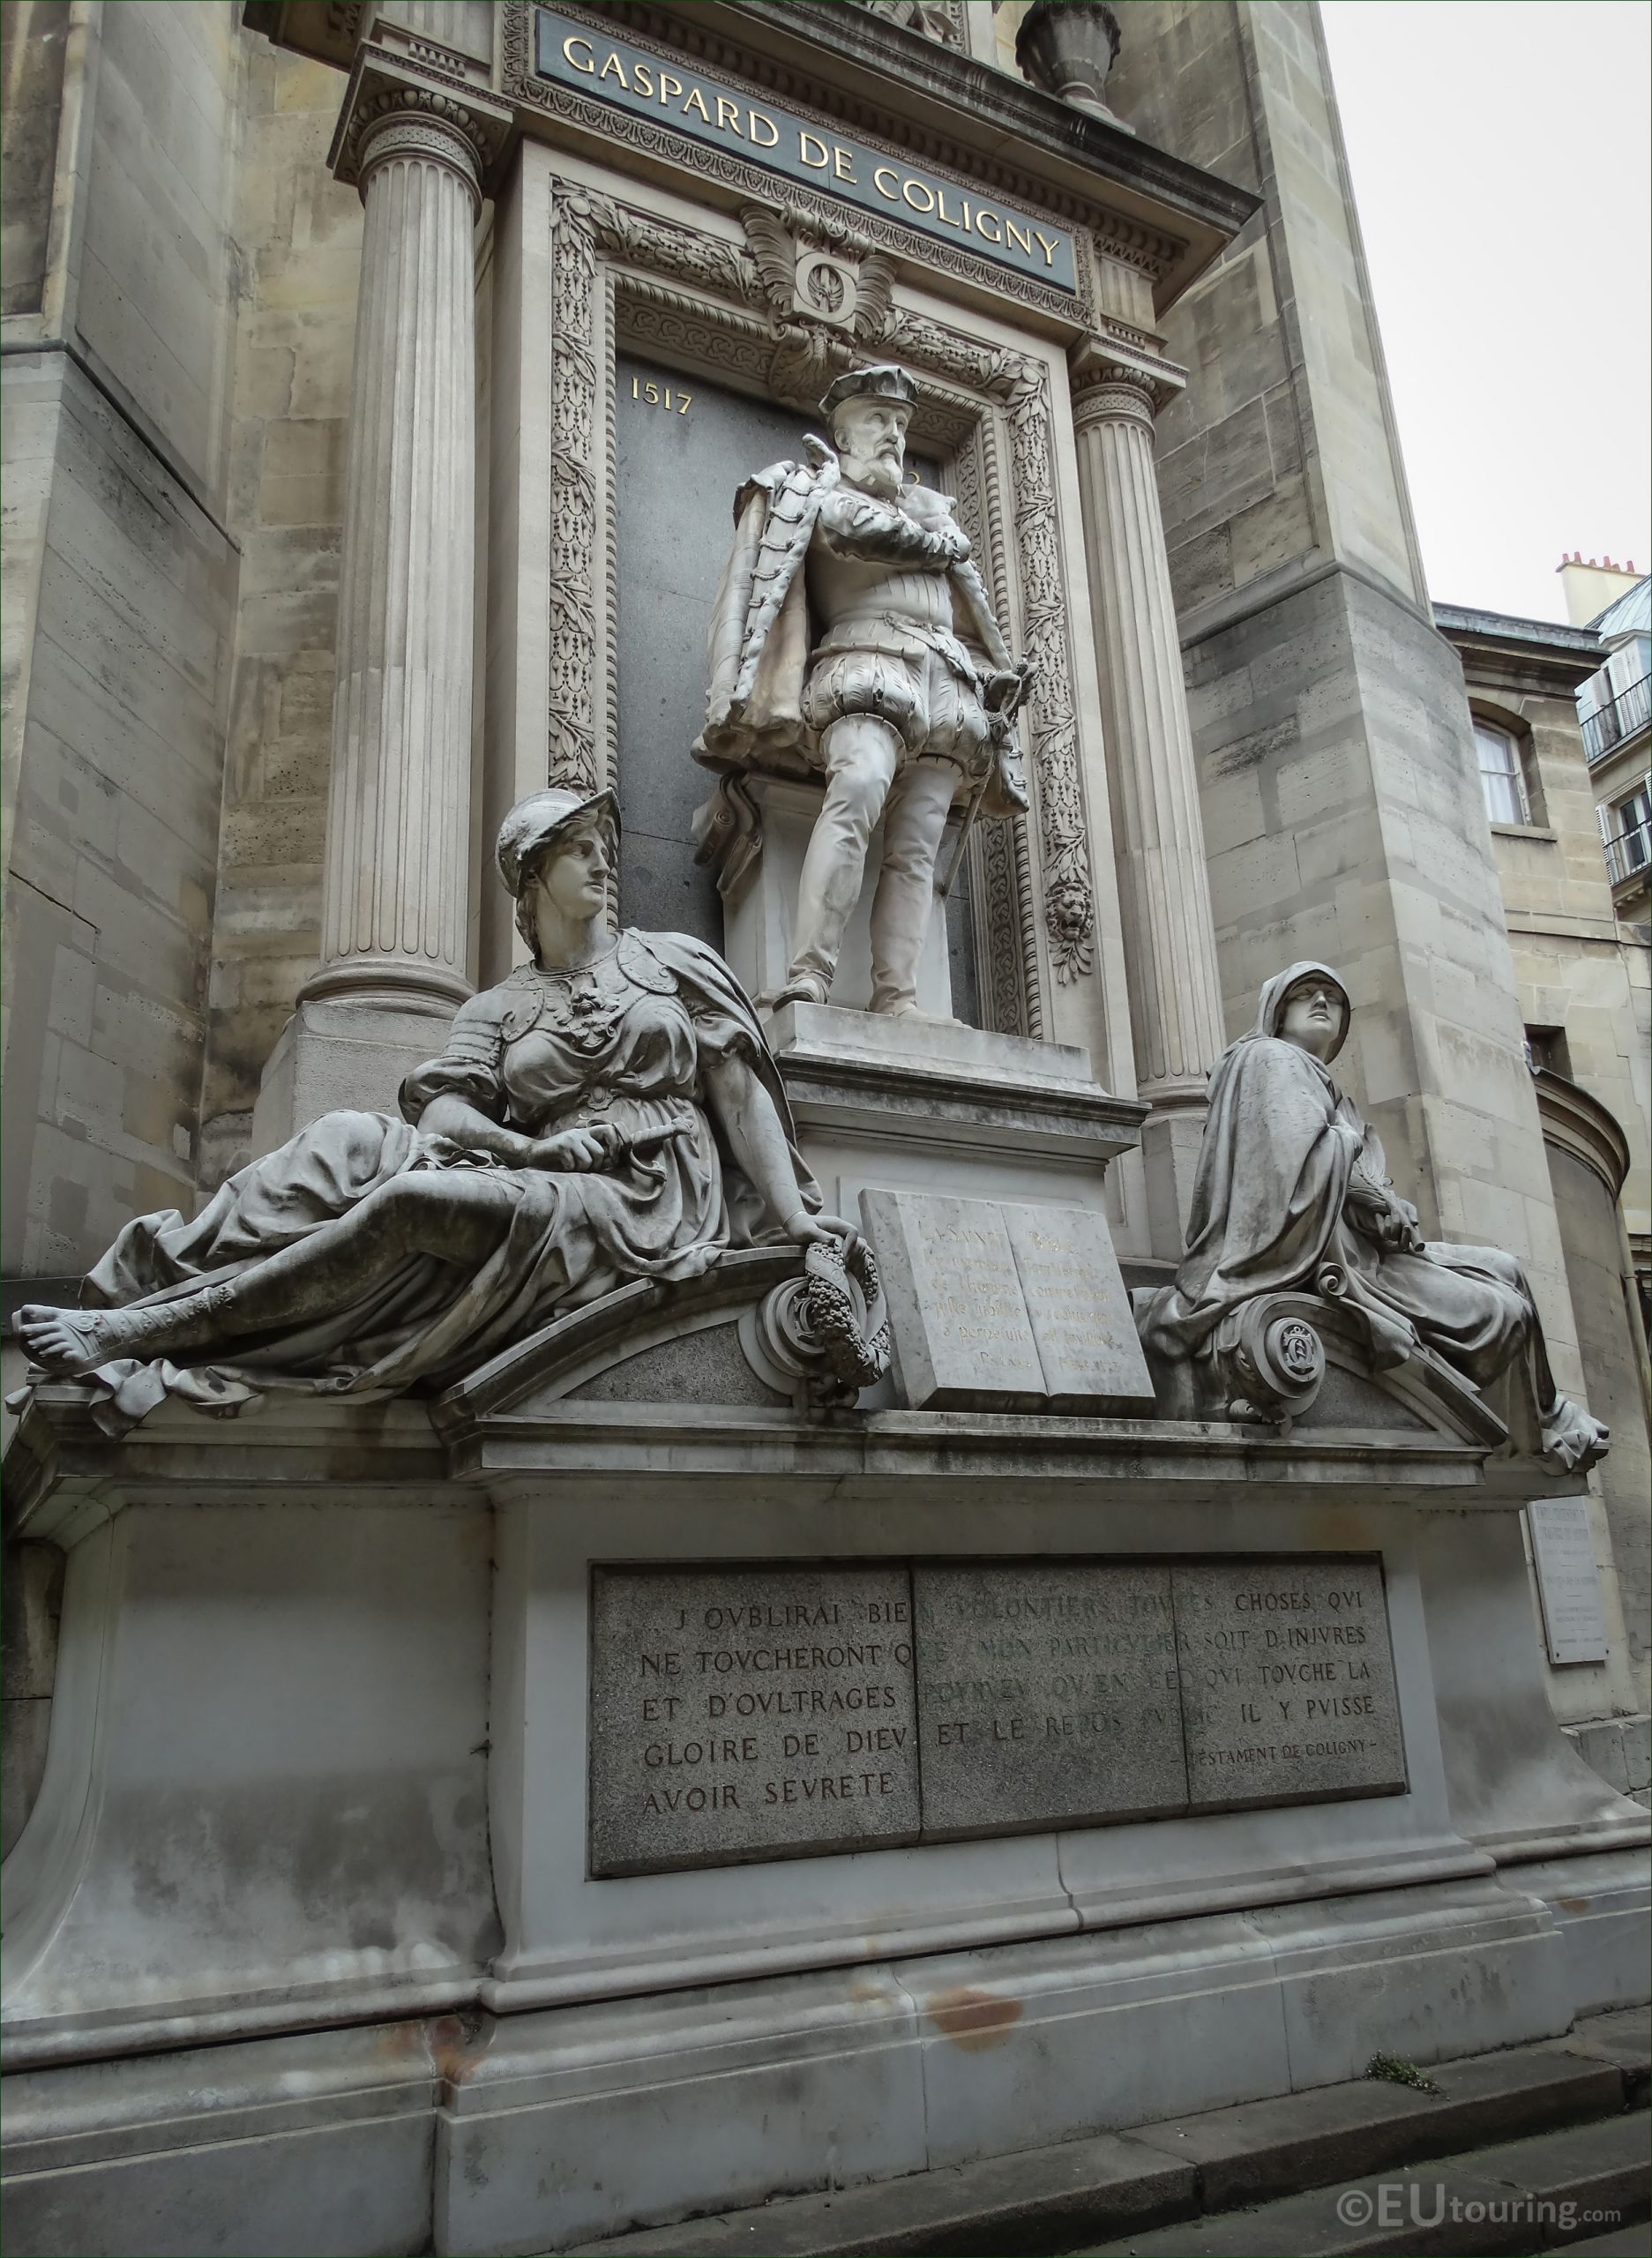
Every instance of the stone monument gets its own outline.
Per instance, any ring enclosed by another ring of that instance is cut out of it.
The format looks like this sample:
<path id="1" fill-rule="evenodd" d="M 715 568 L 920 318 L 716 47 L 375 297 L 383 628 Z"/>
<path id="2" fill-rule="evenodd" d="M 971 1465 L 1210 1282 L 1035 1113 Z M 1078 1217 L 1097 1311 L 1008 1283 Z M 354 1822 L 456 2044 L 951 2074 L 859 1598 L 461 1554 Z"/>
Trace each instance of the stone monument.
<path id="1" fill-rule="evenodd" d="M 903 369 L 885 363 L 840 375 L 819 403 L 837 451 L 811 438 L 809 463 L 779 462 L 756 475 L 736 497 L 736 536 L 713 612 L 707 719 L 695 756 L 734 781 L 755 772 L 823 777 L 825 793 L 796 877 L 790 957 L 782 985 L 759 992 L 760 1003 L 828 1003 L 848 919 L 860 900 L 871 833 L 882 824 L 882 859 L 871 903 L 871 1011 L 899 1017 L 920 1012 L 920 964 L 934 906 L 938 855 L 953 809 L 963 807 L 965 832 L 978 814 L 1023 816 L 1028 805 L 1011 729 L 1029 690 L 1028 667 L 1014 662 L 948 498 L 905 476 L 905 441 L 916 390 Z M 735 830 L 727 785 L 704 812 L 706 851 L 719 852 Z"/>
<path id="2" fill-rule="evenodd" d="M 1522 1508 L 1576 1505 L 1603 1432 L 1553 1385 L 1524 1269 L 1496 1251 L 1424 1243 L 1364 1115 L 1330 1074 L 1349 1003 L 1325 967 L 1294 965 L 1223 1059 L 1222 1003 L 1267 968 L 1217 950 L 1154 419 L 1189 386 L 1165 318 L 1195 302 L 1215 370 L 1197 425 L 1268 326 L 1248 277 L 1301 234 L 1250 192 L 1100 116 L 1103 10 L 1038 10 L 1037 84 L 992 65 L 990 10 L 900 11 L 956 30 L 945 44 L 858 8 L 257 4 L 218 12 L 139 0 L 71 31 L 107 42 L 86 103 L 128 101 L 121 43 L 217 41 L 250 109 L 203 137 L 250 234 L 235 366 L 233 515 L 245 542 L 226 840 L 311 700 L 326 849 L 267 890 L 296 959 L 258 1126 L 217 1178 L 108 1178 L 76 1307 L 27 1294 L 28 1381 L 4 1458 L 7 1538 L 61 1555 L 63 1604 L 44 1769 L 4 1869 L 5 2221 L 18 2254 L 529 2254 L 1342 2082 L 1382 2050 L 1420 2064 L 1536 2039 L 1646 1994 L 1647 1821 L 1557 1731 L 1522 1544 Z M 1224 727 L 1320 804 L 1352 698 L 1380 772 L 1409 777 L 1386 708 L 1425 714 L 1430 759 L 1450 756 L 1454 727 L 1407 642 L 1403 702 L 1303 626 L 1320 738 L 1224 694 Z M 268 591 L 310 577 L 292 635 L 332 635 L 327 477 L 280 471 L 331 446 L 354 370 L 336 640 L 268 650 Z M 187 582 L 160 528 L 183 522 L 172 485 L 107 582 L 123 617 Z M 77 699 L 36 731 L 18 840 L 87 801 L 41 750 L 109 713 Z M 1290 363 L 1266 424 L 1367 453 L 1380 404 L 1334 418 Z M 141 735 L 115 742 L 163 798 L 171 712 L 146 677 Z M 962 851 L 971 879 L 967 984 L 934 906 Z M 1291 109 L 1259 34 L 1270 117 L 1330 115 L 1297 43 Z M 1403 922 L 1360 959 L 1359 994 L 1421 953 Z M 235 891 L 187 968 L 242 964 Z M 88 172 L 150 162 L 112 110 Z M 108 1007 L 52 972 L 53 1036 Z M 609 930 L 620 801 L 632 860 L 624 931 Z M 695 855 L 693 738 L 718 779 Z M 1530 1192 L 1536 1117 L 1498 1147 Z M 99 952 L 151 949 L 152 924 L 116 918 Z M 1210 429 L 1215 490 L 1252 450 Z M 1213 83 L 1199 42 L 1156 79 Z M 748 482 L 721 594 L 728 488 Z M 123 1166 L 149 1112 L 114 1110 Z M 1322 561 L 1281 603 L 1328 602 Z M 1443 1138 L 1405 1180 L 1437 1191 Z M 824 394 L 831 445 L 796 431 Z"/>

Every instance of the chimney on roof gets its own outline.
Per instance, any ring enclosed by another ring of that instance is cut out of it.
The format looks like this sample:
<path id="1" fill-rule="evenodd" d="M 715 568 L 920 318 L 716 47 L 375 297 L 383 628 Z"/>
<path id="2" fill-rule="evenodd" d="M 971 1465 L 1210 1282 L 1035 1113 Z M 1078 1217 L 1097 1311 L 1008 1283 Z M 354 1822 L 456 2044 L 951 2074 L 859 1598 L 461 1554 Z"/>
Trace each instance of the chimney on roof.
<path id="1" fill-rule="evenodd" d="M 1586 626 L 1639 579 L 1633 562 L 1621 565 L 1609 558 L 1583 560 L 1581 550 L 1563 557 L 1557 570 L 1561 579 L 1568 621 L 1573 626 Z"/>

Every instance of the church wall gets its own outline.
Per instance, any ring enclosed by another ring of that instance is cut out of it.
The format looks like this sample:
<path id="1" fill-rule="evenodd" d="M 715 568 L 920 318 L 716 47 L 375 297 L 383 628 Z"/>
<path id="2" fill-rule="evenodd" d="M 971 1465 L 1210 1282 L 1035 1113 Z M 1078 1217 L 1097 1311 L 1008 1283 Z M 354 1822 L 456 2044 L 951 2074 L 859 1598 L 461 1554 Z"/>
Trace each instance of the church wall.
<path id="1" fill-rule="evenodd" d="M 0 310 L 8 315 L 41 311 L 49 261 L 49 236 L 56 146 L 64 83 L 70 16 L 68 0 L 14 0 L 0 15 L 0 101 L 4 105 L 4 136 L 0 156 L 0 237 L 3 242 L 4 280 L 0 280 Z"/>
<path id="2" fill-rule="evenodd" d="M 1294 956 L 1324 956 L 1351 976 L 1357 1013 L 1347 1079 L 1385 1135 L 1396 1181 L 1433 1230 L 1514 1248 L 1527 1260 L 1562 1374 L 1578 1379 L 1573 1323 L 1536 1110 L 1521 1057 L 1522 1024 L 1458 668 L 1431 622 L 1326 64 L 1313 8 L 1156 1 L 1132 9 L 1108 98 L 1147 138 L 1260 191 L 1265 206 L 1164 323 L 1168 350 L 1192 371 L 1186 395 L 1165 412 L 1160 432 L 1161 488 L 1181 621 L 1230 1033 L 1249 1021 L 1261 978 Z"/>
<path id="3" fill-rule="evenodd" d="M 32 467 L 44 485 L 38 579 L 7 896 L 7 952 L 18 971 L 7 1033 L 4 1159 L 4 1267 L 11 1276 L 75 1275 L 88 1266 L 133 1213 L 191 1203 L 221 768 L 221 695 L 233 555 L 219 529 L 76 363 L 57 353 L 6 369 L 11 399 L 21 390 L 48 457 Z"/>
<path id="4" fill-rule="evenodd" d="M 4 465 L 19 537 L 8 564 L 5 734 L 8 833 L 4 932 L 9 976 L 3 1261 L 14 1277 L 78 1273 L 135 1211 L 191 1203 L 222 758 L 222 700 L 236 560 L 223 523 L 223 425 L 233 277 L 227 213 L 239 41 L 229 11 L 136 5 L 101 11 L 68 34 L 40 307 L 6 316 Z"/>
<path id="5" fill-rule="evenodd" d="M 362 221 L 357 194 L 333 181 L 325 162 L 340 99 L 339 73 L 243 34 L 247 61 L 235 225 L 242 266 L 230 443 L 229 520 L 242 551 L 241 596 L 231 686 L 203 1114 L 202 1183 L 213 1185 L 244 1159 L 259 1075 L 319 950 L 320 886 L 327 789 L 340 528 Z"/>
<path id="6" fill-rule="evenodd" d="M 1551 1143 L 1547 1150 L 1584 1368 L 1589 1376 L 1591 1408 L 1611 1427 L 1611 1450 L 1593 1477 L 1601 1495 L 1590 1508 L 1605 1527 L 1600 1531 L 1603 1567 L 1616 1571 L 1617 1595 L 1621 1604 L 1623 1634 L 1610 1664 L 1554 1672 L 1556 1709 L 1565 1721 L 1597 1716 L 1612 1708 L 1645 1709 L 1648 1611 L 1652 1605 L 1652 1559 L 1649 1555 L 1647 1502 L 1649 1470 L 1643 1354 L 1626 1285 L 1619 1210 L 1597 1173 L 1578 1156 Z"/>
<path id="7" fill-rule="evenodd" d="M 1619 938 L 1595 814 L 1595 799 L 1573 699 L 1502 685 L 1484 686 L 1469 681 L 1473 709 L 1517 735 L 1525 754 L 1533 822 L 1529 827 L 1493 826 L 1492 838 L 1526 1024 L 1564 1030 L 1566 1050 L 1566 1072 L 1608 1108 L 1628 1138 L 1631 1167 L 1619 1200 L 1628 1230 L 1642 1233 L 1652 1226 L 1652 1184 L 1648 1178 L 1648 1042 L 1644 986 L 1635 980 L 1646 951 Z"/>
<path id="8" fill-rule="evenodd" d="M 84 231 L 75 254 L 74 321 L 80 346 L 115 382 L 205 504 L 222 514 L 232 329 L 227 318 L 235 289 L 229 221 L 236 165 L 238 86 L 243 44 L 235 12 L 224 7 L 176 8 L 141 2 L 101 11 Z"/>

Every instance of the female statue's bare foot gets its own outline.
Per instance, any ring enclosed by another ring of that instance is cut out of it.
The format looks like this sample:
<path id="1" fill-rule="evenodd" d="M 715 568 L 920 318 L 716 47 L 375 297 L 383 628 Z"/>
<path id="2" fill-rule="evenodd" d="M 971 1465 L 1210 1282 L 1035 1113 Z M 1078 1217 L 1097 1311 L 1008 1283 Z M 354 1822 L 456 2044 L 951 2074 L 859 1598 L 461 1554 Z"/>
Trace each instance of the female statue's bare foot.
<path id="1" fill-rule="evenodd" d="M 90 1372 L 115 1356 L 128 1352 L 139 1327 L 122 1312 L 87 1312 L 35 1305 L 21 1307 L 16 1318 L 16 1330 L 32 1359 L 49 1372 L 68 1378 Z"/>

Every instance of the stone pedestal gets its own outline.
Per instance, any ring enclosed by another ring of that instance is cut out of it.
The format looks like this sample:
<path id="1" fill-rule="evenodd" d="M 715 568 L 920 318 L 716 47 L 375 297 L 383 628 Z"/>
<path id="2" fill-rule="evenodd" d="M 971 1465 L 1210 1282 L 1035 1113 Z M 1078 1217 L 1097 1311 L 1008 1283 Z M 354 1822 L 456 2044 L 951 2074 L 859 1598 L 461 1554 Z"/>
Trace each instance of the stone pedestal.
<path id="1" fill-rule="evenodd" d="M 819 783 L 752 774 L 741 781 L 739 790 L 756 813 L 758 829 L 731 841 L 721 862 L 726 874 L 724 953 L 736 976 L 759 1006 L 785 985 L 792 953 L 794 924 L 803 862 L 824 795 Z M 871 835 L 861 897 L 847 930 L 830 1000 L 833 1006 L 864 1012 L 872 991 L 869 912 L 881 864 L 882 828 Z M 918 1003 L 924 1016 L 951 1021 L 953 1010 L 945 905 L 937 896 L 918 972 Z M 937 883 L 944 879 L 953 857 L 959 818 L 953 815 L 937 857 Z"/>
<path id="2" fill-rule="evenodd" d="M 1087 556 L 1116 816 L 1130 1007 L 1140 1094 L 1155 1109 L 1143 1133 L 1152 1252 L 1173 1260 L 1182 1248 L 1202 1124 L 1206 1075 L 1224 1045 L 1225 1036 L 1198 783 L 1154 461 L 1153 423 L 1158 380 L 1091 350 L 1074 365 L 1074 414 Z"/>
<path id="3" fill-rule="evenodd" d="M 768 1033 L 796 1120 L 801 1147 L 829 1205 L 853 1221 L 863 1189 L 907 1191 L 991 1200 L 1049 1201 L 1105 1212 L 1105 1168 L 1136 1143 L 1144 1110 L 1139 1103 L 1114 1097 L 1093 1080 L 1088 1052 L 1081 1048 L 1003 1036 L 947 1021 L 891 1018 L 836 1007 L 793 1003 L 771 1016 Z"/>
<path id="4" fill-rule="evenodd" d="M 874 1408 L 816 1420 L 764 1386 L 741 1348 L 744 1316 L 796 1262 L 785 1249 L 739 1255 L 682 1289 L 640 1282 L 515 1346 L 434 1404 L 272 1399 L 257 1419 L 213 1424 L 173 1403 L 118 1443 L 99 1432 L 86 1387 L 54 1384 L 26 1411 L 5 1464 L 16 1524 L 69 1553 L 49 1759 L 40 1799 L 6 1866 L 7 2237 L 21 2251 L 538 2253 L 826 2185 L 852 2185 L 1359 2076 L 1374 2050 L 1424 2064 L 1561 2033 L 1577 2015 L 1645 1997 L 1646 1816 L 1587 1768 L 1555 1728 L 1533 1632 L 1518 1505 L 1553 1478 L 1462 1426 L 1446 1400 L 1353 1370 L 1288 1439 L 1212 1422 Z M 989 2042 L 957 2043 L 960 2002 Z"/>

